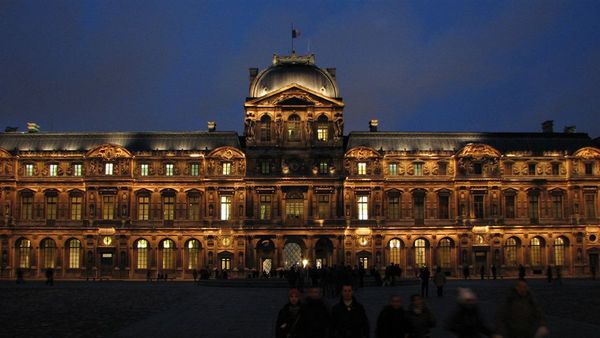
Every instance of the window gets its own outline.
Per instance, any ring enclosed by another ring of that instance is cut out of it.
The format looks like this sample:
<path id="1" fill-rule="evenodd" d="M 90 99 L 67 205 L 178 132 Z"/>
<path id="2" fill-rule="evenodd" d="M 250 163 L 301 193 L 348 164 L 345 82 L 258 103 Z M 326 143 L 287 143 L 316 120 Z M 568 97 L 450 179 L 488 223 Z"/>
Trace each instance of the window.
<path id="1" fill-rule="evenodd" d="M 112 195 L 103 195 L 102 198 L 102 215 L 104 220 L 113 220 L 114 218 L 114 201 L 115 197 Z"/>
<path id="2" fill-rule="evenodd" d="M 448 196 L 446 192 L 445 194 L 440 194 L 438 197 L 438 218 L 441 219 L 448 219 L 449 217 L 449 194 Z"/>
<path id="3" fill-rule="evenodd" d="M 24 193 L 21 197 L 21 218 L 24 220 L 29 220 L 33 219 L 33 195 L 30 193 Z"/>
<path id="4" fill-rule="evenodd" d="M 328 130 L 329 132 L 328 122 L 327 118 L 324 116 L 320 116 L 318 120 L 317 133 L 317 140 L 325 142 L 329 140 L 329 135 Z"/>
<path id="5" fill-rule="evenodd" d="M 34 176 L 34 165 L 32 164 L 26 164 L 25 167 L 25 176 Z"/>
<path id="6" fill-rule="evenodd" d="M 221 263 L 221 270 L 230 270 L 231 268 L 231 258 L 229 257 L 222 257 L 220 261 Z"/>
<path id="7" fill-rule="evenodd" d="M 68 241 L 67 249 L 68 247 L 68 268 L 71 269 L 76 269 L 80 268 L 81 245 L 80 241 L 76 239 L 72 239 Z"/>
<path id="8" fill-rule="evenodd" d="M 440 266 L 443 268 L 450 268 L 451 264 L 451 258 L 452 240 L 448 238 L 445 238 L 440 241 L 439 247 L 440 251 Z"/>
<path id="9" fill-rule="evenodd" d="M 557 266 L 562 266 L 564 265 L 565 257 L 565 240 L 561 237 L 559 237 L 554 240 L 554 264 Z"/>
<path id="10" fill-rule="evenodd" d="M 505 217 L 509 219 L 515 218 L 515 195 L 511 193 L 505 195 Z"/>
<path id="11" fill-rule="evenodd" d="M 358 219 L 361 220 L 368 220 L 368 196 L 366 195 L 360 195 L 358 196 L 357 197 Z"/>
<path id="12" fill-rule="evenodd" d="M 414 220 L 415 219 L 415 224 L 422 225 L 424 222 L 424 206 L 425 194 L 422 192 L 418 192 L 413 195 Z"/>
<path id="13" fill-rule="evenodd" d="M 170 163 L 166 163 L 168 164 L 165 164 L 165 175 L 168 176 L 173 176 L 174 174 L 174 164 Z"/>
<path id="14" fill-rule="evenodd" d="M 25 269 L 29 269 L 30 267 L 31 244 L 31 241 L 26 239 L 20 239 L 17 245 L 18 253 L 18 264 L 19 268 Z"/>
<path id="15" fill-rule="evenodd" d="M 473 166 L 473 171 L 475 175 L 481 175 L 483 172 L 482 164 L 480 163 L 474 163 Z"/>
<path id="16" fill-rule="evenodd" d="M 558 219 L 562 219 L 563 217 L 563 194 L 560 192 L 554 192 L 552 195 L 552 214 L 553 218 Z"/>
<path id="17" fill-rule="evenodd" d="M 188 219 L 191 220 L 196 221 L 200 220 L 201 201 L 199 193 L 192 193 L 188 194 Z"/>
<path id="18" fill-rule="evenodd" d="M 263 115 L 260 121 L 260 137 L 261 141 L 266 142 L 272 141 L 271 140 L 271 120 L 269 116 L 267 115 Z"/>
<path id="19" fill-rule="evenodd" d="M 265 194 L 260 194 L 259 196 L 260 210 L 260 220 L 270 220 L 271 218 L 271 195 Z"/>
<path id="20" fill-rule="evenodd" d="M 137 261 L 136 268 L 139 269 L 147 269 L 148 259 L 148 244 L 147 240 L 143 239 L 141 239 L 137 241 L 136 245 Z"/>
<path id="21" fill-rule="evenodd" d="M 358 175 L 366 175 L 367 173 L 367 163 L 365 162 L 358 162 L 357 165 L 357 171 Z"/>
<path id="22" fill-rule="evenodd" d="M 300 139 L 300 134 L 301 126 L 300 117 L 297 115 L 291 115 L 288 120 L 288 126 L 287 130 L 288 134 L 288 141 L 299 141 Z"/>
<path id="23" fill-rule="evenodd" d="M 585 193 L 584 195 L 585 207 L 585 217 L 589 219 L 596 218 L 596 198 L 595 193 Z"/>
<path id="24" fill-rule="evenodd" d="M 50 164 L 49 167 L 49 176 L 54 177 L 58 176 L 58 164 Z"/>
<path id="25" fill-rule="evenodd" d="M 174 220 L 175 210 L 175 197 L 176 196 L 168 194 L 170 195 L 163 195 L 162 200 L 163 198 L 163 220 L 167 220 L 169 221 Z"/>
<path id="26" fill-rule="evenodd" d="M 505 247 L 505 255 L 506 265 L 511 266 L 516 266 L 517 264 L 517 241 L 516 239 L 511 237 L 512 238 L 507 239 Z"/>
<path id="27" fill-rule="evenodd" d="M 304 213 L 304 202 L 303 198 L 299 198 L 299 196 L 294 196 L 291 198 L 286 199 L 285 207 L 286 215 L 286 219 L 296 219 L 300 220 L 303 219 Z"/>
<path id="28" fill-rule="evenodd" d="M 417 239 L 415 242 L 415 263 L 416 267 L 420 267 L 425 265 L 426 263 L 426 241 L 423 239 Z"/>
<path id="29" fill-rule="evenodd" d="M 552 175 L 559 175 L 560 169 L 559 171 L 560 167 L 560 164 L 558 163 L 552 163 L 551 167 L 552 169 L 551 168 L 552 172 Z"/>
<path id="30" fill-rule="evenodd" d="M 511 162 L 509 162 L 504 164 L 504 175 L 512 175 L 513 171 L 513 163 Z"/>
<path id="31" fill-rule="evenodd" d="M 261 174 L 266 175 L 270 174 L 270 161 L 268 160 L 261 160 L 260 165 Z"/>
<path id="32" fill-rule="evenodd" d="M 114 169 L 113 163 L 105 163 L 105 175 L 113 175 L 113 167 Z"/>
<path id="33" fill-rule="evenodd" d="M 528 165 L 528 174 L 531 175 L 535 175 L 536 173 L 536 164 L 531 163 L 529 164 Z"/>
<path id="34" fill-rule="evenodd" d="M 593 175 L 593 163 L 585 163 L 585 175 Z"/>
<path id="35" fill-rule="evenodd" d="M 232 166 L 231 162 L 223 162 L 222 167 L 222 175 L 231 175 L 231 172 Z"/>
<path id="36" fill-rule="evenodd" d="M 323 194 L 319 194 L 318 196 L 317 194 L 318 212 L 318 218 L 321 219 L 326 219 L 330 217 L 330 212 L 329 195 Z"/>
<path id="37" fill-rule="evenodd" d="M 417 176 L 422 176 L 423 174 L 423 163 L 415 163 L 414 166 L 414 175 Z"/>
<path id="38" fill-rule="evenodd" d="M 70 195 L 70 200 L 71 220 L 81 220 L 82 218 L 82 208 L 83 196 L 79 194 L 75 194 L 77 195 Z"/>
<path id="39" fill-rule="evenodd" d="M 221 212 L 220 217 L 221 220 L 230 220 L 232 215 L 231 216 L 232 202 L 232 196 L 228 195 L 224 195 L 220 197 Z"/>
<path id="40" fill-rule="evenodd" d="M 541 266 L 542 263 L 541 258 L 541 242 L 539 238 L 537 237 L 533 237 L 530 244 L 531 256 L 531 265 L 534 266 Z"/>
<path id="41" fill-rule="evenodd" d="M 388 215 L 389 219 L 393 220 L 397 220 L 400 219 L 400 195 L 398 194 L 390 194 L 388 197 Z"/>
<path id="42" fill-rule="evenodd" d="M 193 176 L 199 176 L 200 172 L 200 167 L 198 163 L 194 163 L 190 164 L 190 175 Z"/>
<path id="43" fill-rule="evenodd" d="M 140 176 L 148 176 L 149 174 L 149 164 L 145 163 L 141 164 L 140 165 Z"/>
<path id="44" fill-rule="evenodd" d="M 198 240 L 193 239 L 188 241 L 187 245 L 188 255 L 188 269 L 195 269 L 199 267 L 199 260 L 200 244 Z"/>
<path id="45" fill-rule="evenodd" d="M 389 175 L 392 176 L 397 176 L 398 174 L 398 167 L 397 163 L 391 163 L 388 165 Z"/>
<path id="46" fill-rule="evenodd" d="M 82 164 L 77 163 L 79 164 L 73 164 L 73 176 L 82 176 Z"/>
<path id="47" fill-rule="evenodd" d="M 478 219 L 484 218 L 484 195 L 474 195 L 473 198 L 474 213 L 474 217 Z"/>
<path id="48" fill-rule="evenodd" d="M 57 218 L 57 207 L 58 199 L 57 195 L 51 194 L 53 195 L 47 195 L 46 198 L 46 219 L 49 220 L 56 220 Z"/>
<path id="49" fill-rule="evenodd" d="M 438 175 L 447 175 L 447 163 L 445 162 L 439 162 L 438 165 Z"/>
<path id="50" fill-rule="evenodd" d="M 401 241 L 398 239 L 393 239 L 389 241 L 390 257 L 390 264 L 400 264 L 401 256 Z"/>
<path id="51" fill-rule="evenodd" d="M 175 258 L 174 251 L 175 245 L 173 241 L 169 239 L 166 239 L 162 241 L 162 269 L 169 270 L 171 270 L 175 268 L 175 264 L 174 259 Z"/>
<path id="52" fill-rule="evenodd" d="M 40 247 L 42 256 L 41 258 L 42 262 L 42 268 L 46 269 L 55 267 L 56 249 L 56 245 L 53 239 L 47 238 L 40 243 Z"/>
<path id="53" fill-rule="evenodd" d="M 327 174 L 329 169 L 329 166 L 327 161 L 320 161 L 319 164 L 319 174 Z"/>
<path id="54" fill-rule="evenodd" d="M 531 192 L 528 196 L 528 203 L 529 209 L 528 207 L 529 217 L 531 221 L 532 222 L 537 222 L 539 219 L 539 194 L 536 192 Z"/>
<path id="55" fill-rule="evenodd" d="M 149 220 L 150 210 L 150 196 L 146 194 L 140 194 L 137 199 L 138 201 L 137 210 L 138 208 L 138 220 Z"/>

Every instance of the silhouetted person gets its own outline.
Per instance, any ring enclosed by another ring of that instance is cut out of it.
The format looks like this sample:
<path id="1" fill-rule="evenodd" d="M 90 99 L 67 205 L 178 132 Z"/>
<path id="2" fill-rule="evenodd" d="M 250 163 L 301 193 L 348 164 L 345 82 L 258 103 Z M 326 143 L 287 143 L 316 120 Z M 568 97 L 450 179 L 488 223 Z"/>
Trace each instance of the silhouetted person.
<path id="1" fill-rule="evenodd" d="M 16 272 L 16 283 L 19 284 L 23 284 L 25 283 L 24 279 L 24 275 L 23 270 L 19 268 Z"/>
<path id="2" fill-rule="evenodd" d="M 561 285 L 562 283 L 562 279 L 561 266 L 557 266 L 555 267 L 556 273 L 556 279 L 558 284 Z"/>
<path id="3" fill-rule="evenodd" d="M 45 273 L 46 279 L 46 285 L 53 286 L 53 276 L 54 272 L 52 268 L 48 268 Z"/>
<path id="4" fill-rule="evenodd" d="M 289 290 L 288 297 L 288 301 L 280 311 L 279 311 L 276 323 L 276 338 L 294 338 L 299 337 L 298 332 L 298 323 L 300 320 L 300 312 L 301 308 L 300 303 L 300 293 L 297 289 L 293 288 Z"/>
<path id="5" fill-rule="evenodd" d="M 463 268 L 463 276 L 465 280 L 468 279 L 469 279 L 470 275 L 469 267 L 468 265 L 464 265 Z"/>
<path id="6" fill-rule="evenodd" d="M 458 288 L 457 306 L 456 310 L 446 319 L 446 328 L 460 338 L 475 338 L 480 337 L 480 334 L 490 337 L 493 333 L 491 328 L 486 325 L 484 320 L 480 313 L 477 303 L 477 299 L 474 293 L 470 289 L 462 288 Z"/>
<path id="7" fill-rule="evenodd" d="M 428 297 L 428 290 L 429 286 L 430 272 L 428 267 L 424 266 L 423 266 L 420 271 L 421 287 L 421 296 L 424 297 Z"/>
<path id="8" fill-rule="evenodd" d="M 492 275 L 494 280 L 498 279 L 497 278 L 497 269 L 495 265 L 492 265 L 491 268 Z"/>
<path id="9" fill-rule="evenodd" d="M 484 280 L 485 273 L 485 269 L 483 265 L 481 265 L 480 270 L 480 276 L 481 280 Z"/>
<path id="10" fill-rule="evenodd" d="M 525 273 L 525 268 L 524 266 L 520 264 L 519 267 L 519 279 L 523 280 L 525 279 L 526 271 Z"/>
<path id="11" fill-rule="evenodd" d="M 437 267 L 436 272 L 434 275 L 433 280 L 437 290 L 437 296 L 439 297 L 443 297 L 443 290 L 445 283 L 446 285 L 447 279 L 445 274 L 442 270 L 441 267 Z"/>
<path id="12" fill-rule="evenodd" d="M 322 290 L 318 287 L 310 287 L 307 291 L 305 302 L 301 307 L 300 319 L 298 325 L 299 337 L 306 338 L 328 338 L 330 334 L 329 330 L 331 322 L 330 314 L 327 306 L 322 299 Z"/>
<path id="13" fill-rule="evenodd" d="M 510 289 L 508 296 L 500 308 L 497 315 L 497 333 L 505 338 L 523 338 L 544 337 L 548 336 L 549 332 L 546 326 L 543 313 L 530 292 L 527 283 L 524 279 L 519 279 L 515 287 Z"/>
<path id="14" fill-rule="evenodd" d="M 194 282 L 196 282 L 198 279 L 198 271 L 195 269 L 193 269 L 192 272 L 192 274 Z"/>
<path id="15" fill-rule="evenodd" d="M 390 299 L 390 303 L 383 308 L 380 313 L 377 320 L 376 335 L 377 338 L 404 338 L 408 332 L 409 329 L 409 325 L 406 313 L 402 306 L 402 301 L 401 297 L 397 295 L 393 295 Z"/>
<path id="16" fill-rule="evenodd" d="M 407 312 L 407 317 L 409 324 L 409 331 L 408 338 L 423 338 L 430 337 L 430 329 L 435 326 L 435 319 L 432 313 L 426 305 L 422 297 L 416 294 L 411 296 L 411 303 Z"/>
<path id="17" fill-rule="evenodd" d="M 364 307 L 354 298 L 352 285 L 346 281 L 342 287 L 341 291 L 342 295 L 340 302 L 335 305 L 332 309 L 332 338 L 369 338 L 369 324 Z"/>
<path id="18" fill-rule="evenodd" d="M 151 282 L 152 280 L 151 272 L 149 269 L 146 274 L 146 276 L 147 282 Z"/>
<path id="19" fill-rule="evenodd" d="M 546 274 L 548 283 L 551 283 L 553 278 L 553 274 L 551 266 L 548 265 L 547 268 Z"/>

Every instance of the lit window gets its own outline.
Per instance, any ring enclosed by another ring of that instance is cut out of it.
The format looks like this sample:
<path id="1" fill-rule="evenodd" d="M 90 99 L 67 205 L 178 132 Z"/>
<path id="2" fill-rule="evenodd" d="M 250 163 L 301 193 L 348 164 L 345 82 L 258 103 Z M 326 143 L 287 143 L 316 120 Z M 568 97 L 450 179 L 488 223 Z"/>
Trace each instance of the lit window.
<path id="1" fill-rule="evenodd" d="M 105 175 L 113 175 L 113 163 L 105 163 Z"/>
<path id="2" fill-rule="evenodd" d="M 260 163 L 261 169 L 261 173 L 264 175 L 270 174 L 270 161 L 266 160 L 262 160 Z"/>
<path id="3" fill-rule="evenodd" d="M 174 169 L 174 165 L 171 163 L 167 163 L 169 164 L 165 164 L 165 175 L 168 176 L 173 176 Z"/>
<path id="4" fill-rule="evenodd" d="M 223 220 L 230 220 L 232 215 L 231 216 L 232 201 L 232 197 L 228 195 L 225 195 L 220 197 L 221 211 L 220 219 Z"/>
<path id="5" fill-rule="evenodd" d="M 561 237 L 559 237 L 555 239 L 554 244 L 554 263 L 556 266 L 560 266 L 564 265 L 565 257 L 565 240 Z"/>
<path id="6" fill-rule="evenodd" d="M 149 165 L 145 163 L 144 164 L 140 164 L 140 176 L 148 176 L 149 174 Z"/>
<path id="7" fill-rule="evenodd" d="M 168 195 L 170 196 L 163 196 L 163 219 L 166 220 L 174 220 L 175 208 L 175 196 L 174 196 Z"/>
<path id="8" fill-rule="evenodd" d="M 110 220 L 114 219 L 114 196 L 112 195 L 103 195 L 102 198 L 102 211 L 103 219 L 106 220 Z"/>
<path id="9" fill-rule="evenodd" d="M 414 175 L 417 176 L 422 176 L 423 174 L 423 163 L 415 163 L 414 166 Z"/>
<path id="10" fill-rule="evenodd" d="M 394 176 L 398 175 L 398 168 L 397 163 L 390 163 L 388 167 L 390 176 Z"/>
<path id="11" fill-rule="evenodd" d="M 83 197 L 80 195 L 74 195 L 70 197 L 71 216 L 71 220 L 81 220 L 82 218 L 82 205 Z"/>
<path id="12" fill-rule="evenodd" d="M 424 266 L 426 263 L 426 241 L 423 239 L 417 239 L 415 242 L 415 265 L 418 267 Z"/>
<path id="13" fill-rule="evenodd" d="M 328 125 L 324 123 L 320 123 L 317 128 L 317 140 L 320 141 L 324 141 L 322 142 L 328 141 Z"/>
<path id="14" fill-rule="evenodd" d="M 393 264 L 400 264 L 401 256 L 401 241 L 397 239 L 393 239 L 389 241 L 390 257 L 390 263 Z"/>
<path id="15" fill-rule="evenodd" d="M 287 198 L 285 207 L 286 211 L 286 215 L 287 219 L 303 219 L 304 214 L 303 209 L 304 203 L 303 199 L 298 199 L 294 198 L 292 199 L 288 199 Z"/>
<path id="16" fill-rule="evenodd" d="M 231 175 L 231 172 L 232 166 L 231 162 L 223 162 L 222 167 L 222 174 L 225 175 Z"/>
<path id="17" fill-rule="evenodd" d="M 439 245 L 440 249 L 440 263 L 441 267 L 446 268 L 450 268 L 451 264 L 451 256 L 452 242 L 449 238 L 445 238 L 441 240 Z"/>
<path id="18" fill-rule="evenodd" d="M 33 176 L 34 174 L 34 165 L 32 164 L 26 164 L 25 167 L 25 176 Z"/>
<path id="19" fill-rule="evenodd" d="M 50 164 L 49 167 L 49 176 L 55 177 L 58 176 L 58 165 L 56 164 Z"/>
<path id="20" fill-rule="evenodd" d="M 175 258 L 174 251 L 175 245 L 173 241 L 169 239 L 167 239 L 162 242 L 162 268 L 166 270 L 171 270 L 175 268 L 174 259 Z"/>
<path id="21" fill-rule="evenodd" d="M 517 243 L 516 239 L 511 237 L 512 238 L 507 239 L 506 244 L 504 249 L 505 251 L 505 255 L 506 265 L 512 266 L 516 266 L 517 264 Z"/>
<path id="22" fill-rule="evenodd" d="M 30 268 L 31 242 L 31 241 L 26 239 L 21 239 L 18 243 L 18 264 L 19 268 L 28 269 Z"/>
<path id="23" fill-rule="evenodd" d="M 56 253 L 56 244 L 53 239 L 47 238 L 42 241 L 40 245 L 42 257 L 41 256 L 42 264 L 42 268 L 46 269 L 55 267 Z"/>
<path id="24" fill-rule="evenodd" d="M 367 163 L 365 162 L 359 162 L 358 164 L 357 162 L 358 175 L 366 175 L 367 173 Z"/>
<path id="25" fill-rule="evenodd" d="M 329 166 L 327 161 L 320 161 L 319 164 L 319 173 L 322 174 L 327 174 L 328 172 Z"/>
<path id="26" fill-rule="evenodd" d="M 190 166 L 190 175 L 193 176 L 199 176 L 200 171 L 198 163 L 192 163 Z"/>
<path id="27" fill-rule="evenodd" d="M 145 239 L 141 239 L 136 242 L 137 263 L 136 265 L 137 269 L 147 269 L 148 257 L 148 243 Z"/>
<path id="28" fill-rule="evenodd" d="M 531 256 L 531 265 L 534 266 L 541 266 L 542 263 L 541 258 L 541 242 L 539 238 L 537 237 L 533 237 L 530 244 Z"/>
<path id="29" fill-rule="evenodd" d="M 82 164 L 74 164 L 73 167 L 73 176 L 82 176 Z"/>
<path id="30" fill-rule="evenodd" d="M 271 219 L 271 195 L 263 194 L 261 194 L 259 198 L 260 200 L 260 214 L 259 216 L 260 220 L 267 220 Z"/>
<path id="31" fill-rule="evenodd" d="M 358 217 L 359 220 L 368 220 L 368 196 L 366 195 L 361 195 L 357 197 Z"/>
<path id="32" fill-rule="evenodd" d="M 231 258 L 229 257 L 224 257 L 220 259 L 221 265 L 221 270 L 230 270 L 231 268 Z"/>
<path id="33" fill-rule="evenodd" d="M 193 239 L 189 241 L 187 247 L 188 251 L 188 269 L 194 269 L 198 268 L 200 247 L 200 244 L 198 240 Z"/>
<path id="34" fill-rule="evenodd" d="M 138 220 L 147 220 L 149 219 L 150 209 L 150 196 L 146 195 L 139 195 L 138 198 Z"/>
<path id="35" fill-rule="evenodd" d="M 71 239 L 68 243 L 68 252 L 69 262 L 68 267 L 71 269 L 76 269 L 80 268 L 81 243 L 79 240 L 75 239 Z"/>

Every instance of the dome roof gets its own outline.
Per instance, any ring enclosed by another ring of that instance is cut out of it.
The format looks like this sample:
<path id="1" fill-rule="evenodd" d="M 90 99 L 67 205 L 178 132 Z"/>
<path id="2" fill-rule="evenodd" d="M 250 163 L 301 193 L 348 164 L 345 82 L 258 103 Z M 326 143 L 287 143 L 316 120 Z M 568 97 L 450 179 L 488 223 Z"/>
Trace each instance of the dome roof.
<path id="1" fill-rule="evenodd" d="M 250 87 L 250 97 L 260 97 L 292 84 L 297 84 L 328 97 L 336 98 L 340 97 L 339 91 L 335 79 L 335 72 L 332 70 L 325 70 L 318 67 L 314 64 L 314 55 L 304 56 L 297 56 L 293 54 L 292 56 L 279 56 L 275 55 L 273 59 L 273 65 L 259 73 L 252 81 Z"/>

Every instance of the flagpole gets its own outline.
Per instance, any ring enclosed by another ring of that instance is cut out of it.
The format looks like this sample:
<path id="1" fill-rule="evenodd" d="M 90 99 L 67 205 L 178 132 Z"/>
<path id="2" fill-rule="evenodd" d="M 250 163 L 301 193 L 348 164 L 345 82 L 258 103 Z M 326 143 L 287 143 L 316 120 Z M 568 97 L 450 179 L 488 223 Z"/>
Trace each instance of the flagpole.
<path id="1" fill-rule="evenodd" d="M 292 50 L 292 54 L 295 54 L 294 47 L 294 35 L 293 37 L 294 27 L 292 22 L 291 29 L 291 38 Z"/>

